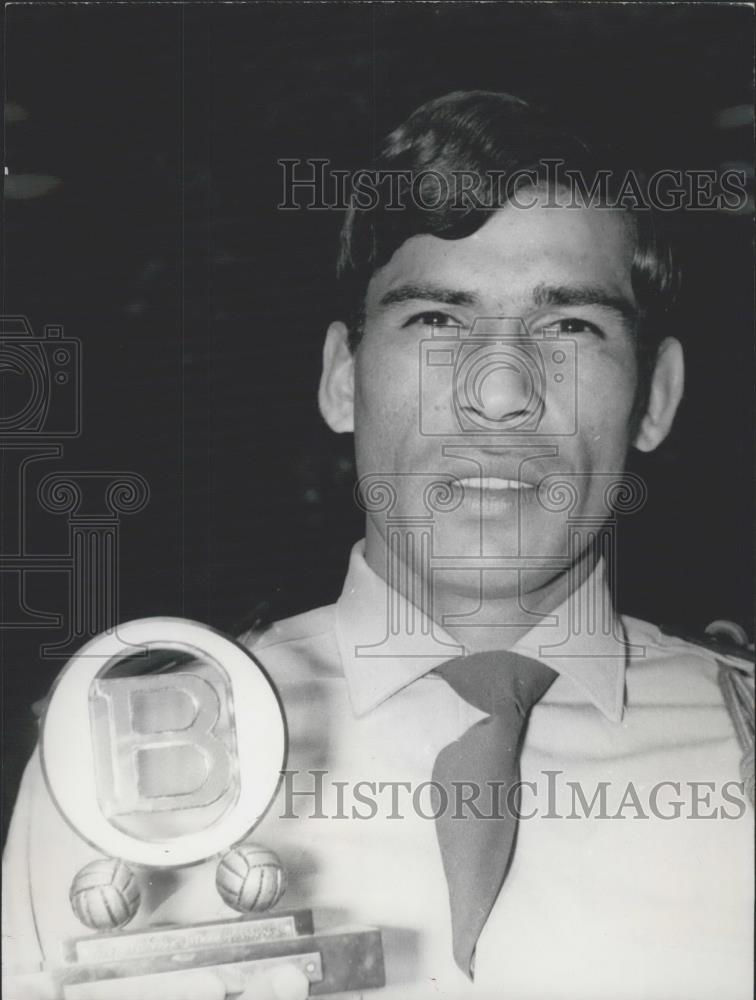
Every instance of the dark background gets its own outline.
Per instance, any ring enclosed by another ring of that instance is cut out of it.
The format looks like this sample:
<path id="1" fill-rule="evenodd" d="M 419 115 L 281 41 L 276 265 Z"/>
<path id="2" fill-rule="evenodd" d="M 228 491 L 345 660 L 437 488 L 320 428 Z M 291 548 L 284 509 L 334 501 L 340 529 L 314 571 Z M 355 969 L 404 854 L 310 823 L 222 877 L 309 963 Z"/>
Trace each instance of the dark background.
<path id="1" fill-rule="evenodd" d="M 725 5 L 454 4 L 35 5 L 6 7 L 6 96 L 28 115 L 6 126 L 6 161 L 12 175 L 50 174 L 62 182 L 47 195 L 5 201 L 2 313 L 27 315 L 38 334 L 51 322 L 82 341 L 83 433 L 38 473 L 67 470 L 136 471 L 150 483 L 149 506 L 121 523 L 119 618 L 178 613 L 231 631 L 260 617 L 279 617 L 336 599 L 351 543 L 362 531 L 352 500 L 351 440 L 332 437 L 318 417 L 315 396 L 322 337 L 331 315 L 331 285 L 339 216 L 333 212 L 281 212 L 280 157 L 328 157 L 338 169 L 363 165 L 384 133 L 422 101 L 451 89 L 504 89 L 550 107 L 588 136 L 598 135 L 645 168 L 711 168 L 750 157 L 750 128 L 717 128 L 719 111 L 752 101 L 752 9 Z M 633 463 L 649 484 L 649 503 L 622 526 L 619 606 L 640 617 L 698 632 L 713 618 L 731 618 L 748 627 L 751 612 L 752 324 L 750 217 L 707 211 L 673 216 L 687 277 L 676 331 L 687 347 L 688 394 L 675 432 L 661 452 Z M 5 821 L 35 733 L 29 703 L 42 696 L 64 661 L 43 657 L 39 647 L 64 637 L 67 629 L 6 628 L 2 641 L 5 706 Z M 33 496 L 25 498 L 30 551 L 66 552 L 67 519 L 40 512 Z M 60 574 L 38 573 L 29 585 L 29 600 L 38 610 L 65 612 L 67 598 Z M 6 526 L 16 523 L 6 481 Z"/>

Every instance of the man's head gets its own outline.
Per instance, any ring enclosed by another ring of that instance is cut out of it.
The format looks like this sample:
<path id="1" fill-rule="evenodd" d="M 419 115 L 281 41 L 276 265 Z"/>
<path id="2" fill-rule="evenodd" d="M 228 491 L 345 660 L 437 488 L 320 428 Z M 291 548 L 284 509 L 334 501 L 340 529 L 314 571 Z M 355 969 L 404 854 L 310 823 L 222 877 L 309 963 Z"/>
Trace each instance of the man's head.
<path id="1" fill-rule="evenodd" d="M 569 133 L 544 112 L 508 94 L 481 91 L 454 92 L 425 103 L 388 136 L 373 168 L 383 176 L 395 175 L 394 185 L 387 185 L 372 209 L 350 208 L 343 224 L 337 270 L 341 295 L 340 310 L 349 327 L 352 347 L 356 347 L 363 331 L 365 295 L 371 277 L 410 236 L 426 233 L 453 240 L 470 235 L 486 223 L 493 211 L 508 204 L 527 205 L 534 182 L 549 186 L 552 202 L 557 194 L 553 187 L 571 171 L 583 178 L 585 192 L 589 192 L 605 170 L 607 186 L 594 188 L 593 201 L 613 197 L 625 171 L 614 170 L 580 138 Z M 666 317 L 675 297 L 679 279 L 668 244 L 657 234 L 654 215 L 646 208 L 624 212 L 633 249 L 632 280 L 639 312 L 638 347 L 646 358 L 653 355 L 664 332 Z"/>
<path id="2" fill-rule="evenodd" d="M 343 318 L 329 327 L 320 400 L 325 419 L 337 432 L 354 430 L 358 475 L 436 474 L 458 492 L 449 512 L 437 519 L 433 550 L 455 557 L 553 556 L 565 552 L 565 516 L 544 510 L 530 487 L 549 475 L 566 475 L 583 483 L 576 513 L 599 516 L 605 505 L 599 474 L 621 472 L 629 445 L 651 451 L 667 434 L 683 388 L 680 344 L 664 337 L 664 320 L 677 283 L 670 255 L 657 236 L 648 210 L 570 206 L 571 193 L 552 184 L 555 160 L 580 175 L 588 191 L 602 168 L 584 143 L 557 128 L 544 114 L 505 94 L 470 92 L 451 94 L 424 105 L 390 136 L 375 166 L 378 171 L 401 171 L 391 193 L 369 209 L 351 208 L 344 224 L 339 262 Z M 526 369 L 553 337 L 564 339 L 565 350 L 552 352 L 536 388 Z M 429 342 L 445 329 L 460 339 L 447 343 L 448 364 L 430 368 Z M 462 399 L 456 373 L 472 350 L 480 356 L 471 391 Z M 386 541 L 379 518 L 368 518 L 368 556 Z M 494 332 L 489 348 L 475 333 L 483 328 Z M 553 370 L 555 357 L 564 355 L 562 371 Z"/>

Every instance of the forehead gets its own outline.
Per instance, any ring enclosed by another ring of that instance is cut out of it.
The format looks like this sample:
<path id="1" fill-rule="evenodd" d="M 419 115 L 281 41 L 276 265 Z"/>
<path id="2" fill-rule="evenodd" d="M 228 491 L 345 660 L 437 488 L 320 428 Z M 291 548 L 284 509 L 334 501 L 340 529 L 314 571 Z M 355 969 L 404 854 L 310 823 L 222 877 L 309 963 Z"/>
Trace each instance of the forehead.
<path id="1" fill-rule="evenodd" d="M 633 251 L 632 229 L 624 212 L 611 209 L 548 207 L 541 202 L 531 208 L 521 208 L 511 205 L 497 211 L 480 229 L 463 239 L 449 240 L 425 234 L 411 237 L 398 248 L 386 265 L 375 272 L 368 287 L 367 310 L 390 289 L 404 283 L 425 281 L 469 289 L 485 299 L 495 299 L 510 307 L 517 301 L 528 301 L 533 288 L 542 283 L 562 285 L 589 284 L 633 301 L 631 274 Z"/>

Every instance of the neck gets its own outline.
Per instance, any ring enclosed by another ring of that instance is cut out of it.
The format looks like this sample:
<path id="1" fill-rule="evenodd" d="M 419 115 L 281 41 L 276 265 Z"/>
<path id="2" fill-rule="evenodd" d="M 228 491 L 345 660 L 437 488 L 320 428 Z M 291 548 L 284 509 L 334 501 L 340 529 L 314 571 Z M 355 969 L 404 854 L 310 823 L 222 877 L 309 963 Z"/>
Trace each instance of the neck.
<path id="1" fill-rule="evenodd" d="M 430 593 L 429 606 L 420 608 L 427 614 L 470 654 L 498 649 L 508 649 L 548 614 L 568 599 L 572 590 L 591 573 L 597 563 L 597 554 L 591 549 L 584 551 L 575 564 L 551 577 L 539 571 L 501 571 L 495 570 L 433 571 L 431 586 L 427 579 L 427 568 L 403 564 L 399 572 L 393 571 L 387 581 L 387 557 L 383 539 L 367 527 L 365 558 L 371 569 L 412 603 L 419 604 L 418 595 Z"/>
<path id="2" fill-rule="evenodd" d="M 498 573 L 489 570 L 478 574 L 475 583 L 479 596 L 479 610 L 465 623 L 458 611 L 463 602 L 470 604 L 468 598 L 447 588 L 440 589 L 436 594 L 433 617 L 469 654 L 497 649 L 508 649 L 547 615 L 566 600 L 570 592 L 570 575 L 566 572 L 531 586 L 525 578 L 527 574 Z"/>

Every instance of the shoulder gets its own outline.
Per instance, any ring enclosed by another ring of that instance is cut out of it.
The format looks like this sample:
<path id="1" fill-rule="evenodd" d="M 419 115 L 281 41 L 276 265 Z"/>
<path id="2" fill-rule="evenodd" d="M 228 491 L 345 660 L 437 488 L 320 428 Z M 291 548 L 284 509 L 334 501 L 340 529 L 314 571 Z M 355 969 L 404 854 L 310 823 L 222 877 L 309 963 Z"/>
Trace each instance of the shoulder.
<path id="1" fill-rule="evenodd" d="M 329 605 L 306 612 L 242 634 L 237 641 L 247 648 L 271 674 L 272 678 L 278 683 L 301 682 L 312 676 L 343 675 L 336 636 L 335 605 Z"/>
<path id="2" fill-rule="evenodd" d="M 645 645 L 653 656 L 663 659 L 686 659 L 694 667 L 703 668 L 707 665 L 724 663 L 750 675 L 754 675 L 754 651 L 740 627 L 728 622 L 714 622 L 698 635 L 674 628 L 655 625 L 623 614 L 622 621 L 629 643 Z"/>
<path id="3" fill-rule="evenodd" d="M 637 693 L 646 691 L 662 697 L 666 694 L 675 700 L 682 698 L 691 703 L 720 702 L 722 675 L 732 673 L 743 679 L 745 683 L 752 684 L 754 673 L 753 650 L 747 646 L 734 643 L 730 637 L 709 633 L 695 635 L 659 626 L 628 616 L 621 616 L 629 647 L 627 680 L 629 688 L 634 688 Z"/>

